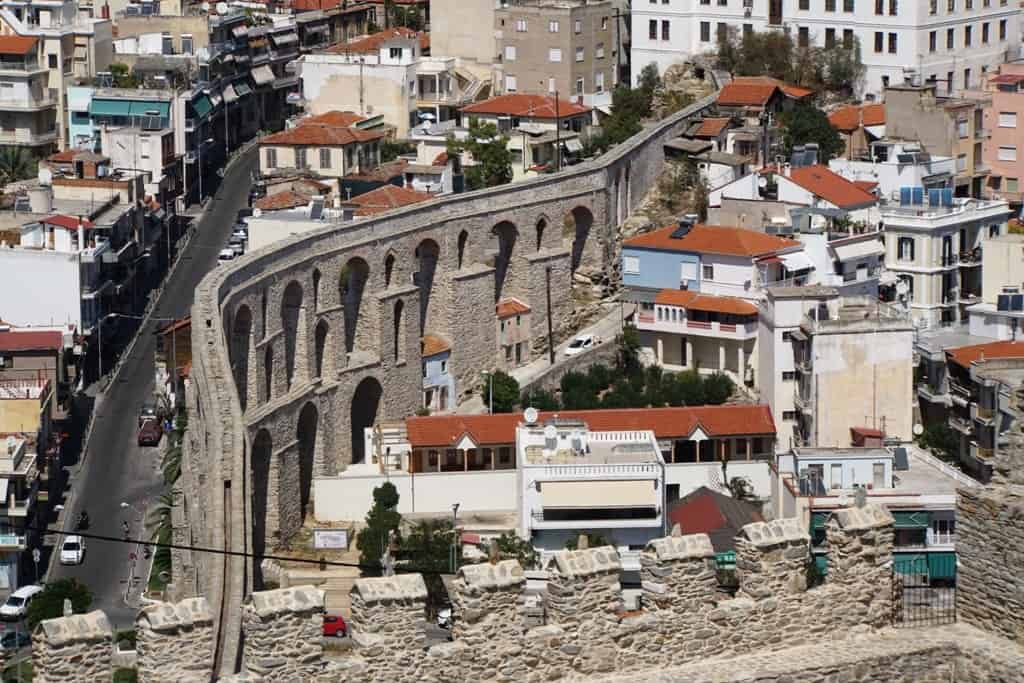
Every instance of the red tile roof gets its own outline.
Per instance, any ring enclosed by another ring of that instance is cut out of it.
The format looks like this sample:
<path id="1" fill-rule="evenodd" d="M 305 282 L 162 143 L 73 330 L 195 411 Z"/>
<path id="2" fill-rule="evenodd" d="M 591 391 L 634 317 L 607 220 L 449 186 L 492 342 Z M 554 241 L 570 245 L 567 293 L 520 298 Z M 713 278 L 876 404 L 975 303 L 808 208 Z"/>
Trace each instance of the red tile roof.
<path id="1" fill-rule="evenodd" d="M 363 116 L 351 111 L 342 111 L 332 110 L 322 114 L 301 119 L 297 122 L 297 126 L 316 124 L 345 128 L 353 126 L 357 123 L 366 120 Z"/>
<path id="2" fill-rule="evenodd" d="M 72 163 L 75 157 L 79 152 L 81 150 L 70 148 L 56 153 L 52 154 L 45 159 L 48 161 L 58 163 Z"/>
<path id="3" fill-rule="evenodd" d="M 42 219 L 40 222 L 49 225 L 55 225 L 70 230 L 77 231 L 80 222 L 86 228 L 93 228 L 93 223 L 88 219 L 61 214 L 55 214 Z"/>
<path id="4" fill-rule="evenodd" d="M 716 118 L 706 118 L 702 120 L 700 125 L 693 134 L 694 137 L 717 137 L 728 125 L 731 119 L 728 117 L 720 117 Z"/>
<path id="5" fill-rule="evenodd" d="M 447 165 L 449 157 L 447 151 L 438 154 L 435 158 L 432 163 L 433 166 L 443 166 Z"/>
<path id="6" fill-rule="evenodd" d="M 740 529 L 748 523 L 764 521 L 755 506 L 702 486 L 680 499 L 668 504 L 668 525 L 679 524 L 682 534 L 707 533 L 716 552 L 724 552 L 735 548 L 734 540 Z"/>
<path id="7" fill-rule="evenodd" d="M 787 84 L 779 80 L 768 77 L 737 77 L 723 87 L 718 94 L 717 103 L 723 106 L 765 106 L 777 90 L 781 91 L 786 96 L 799 99 L 813 94 L 813 90 Z"/>
<path id="8" fill-rule="evenodd" d="M 17 55 L 24 55 L 36 47 L 38 41 L 37 37 L 9 35 L 0 36 L 0 54 Z"/>
<path id="9" fill-rule="evenodd" d="M 260 139 L 260 145 L 328 146 L 341 146 L 359 142 L 367 142 L 383 138 L 385 133 L 363 130 L 351 127 L 343 127 L 312 123 L 305 123 L 291 129 L 285 130 Z"/>
<path id="10" fill-rule="evenodd" d="M 708 295 L 693 291 L 673 289 L 662 289 L 655 297 L 655 304 L 678 306 L 690 310 L 740 315 L 756 315 L 758 310 L 756 306 L 747 301 L 733 297 Z"/>
<path id="11" fill-rule="evenodd" d="M 659 439 L 688 439 L 698 426 L 710 437 L 754 435 L 774 435 L 776 430 L 769 405 L 731 405 L 687 407 L 543 412 L 538 419 L 542 422 L 554 417 L 584 420 L 593 431 L 636 430 L 651 429 Z M 519 413 L 488 415 L 448 415 L 405 418 L 409 442 L 414 447 L 451 446 L 467 433 L 477 444 L 509 444 L 515 442 L 515 427 L 523 420 Z"/>
<path id="12" fill-rule="evenodd" d="M 342 4 L 342 0 L 291 0 L 290 5 L 294 13 L 300 13 L 304 11 L 326 10 L 334 8 Z"/>
<path id="13" fill-rule="evenodd" d="M 439 336 L 431 334 L 425 334 L 422 338 L 422 349 L 421 354 L 424 358 L 452 350 L 449 342 L 443 338 Z"/>
<path id="14" fill-rule="evenodd" d="M 854 180 L 853 183 L 858 187 L 866 191 L 867 192 L 872 193 L 878 187 L 878 183 L 873 181 L 859 180 Z"/>
<path id="15" fill-rule="evenodd" d="M 869 126 L 884 125 L 886 121 L 884 104 L 869 104 L 865 105 L 851 105 L 845 106 L 835 111 L 828 116 L 828 120 L 833 127 L 844 132 L 851 132 L 862 126 Z"/>
<path id="16" fill-rule="evenodd" d="M 421 50 L 429 47 L 429 36 L 425 33 L 418 33 L 405 27 L 397 27 L 369 35 L 362 39 L 347 43 L 340 43 L 327 48 L 325 52 L 337 54 L 369 54 L 378 52 L 382 45 L 390 40 L 398 38 L 418 38 Z"/>
<path id="17" fill-rule="evenodd" d="M 556 119 L 554 96 L 515 93 L 497 96 L 465 106 L 460 110 L 464 113 L 472 113 L 517 116 L 544 119 Z M 558 119 L 587 113 L 592 110 L 587 107 L 559 98 L 557 108 Z"/>
<path id="18" fill-rule="evenodd" d="M 677 226 L 667 226 L 623 241 L 623 246 L 679 251 L 737 256 L 755 257 L 799 246 L 801 242 L 743 228 L 697 224 L 686 235 L 680 238 L 671 237 Z"/>
<path id="19" fill-rule="evenodd" d="M 1001 74 L 992 77 L 989 79 L 989 83 L 996 84 L 1017 84 L 1024 81 L 1024 74 Z"/>
<path id="20" fill-rule="evenodd" d="M 872 205 L 877 202 L 877 198 L 857 184 L 835 173 L 825 166 L 817 165 L 792 168 L 789 176 L 783 176 L 774 168 L 765 169 L 762 173 L 772 172 L 777 174 L 779 178 L 784 177 L 806 190 L 842 209 L 854 209 Z"/>
<path id="21" fill-rule="evenodd" d="M 62 333 L 58 331 L 38 331 L 19 329 L 0 331 L 0 351 L 10 352 L 44 350 L 59 350 L 62 346 Z"/>
<path id="22" fill-rule="evenodd" d="M 974 362 L 989 359 L 1014 358 L 1024 358 L 1024 342 L 1016 341 L 1001 341 L 962 347 L 946 350 L 947 359 L 965 368 L 969 367 Z"/>
<path id="23" fill-rule="evenodd" d="M 515 315 L 530 312 L 532 308 L 517 299 L 511 298 L 500 300 L 496 305 L 496 315 L 498 319 L 506 319 Z"/>
<path id="24" fill-rule="evenodd" d="M 293 190 L 287 190 L 268 195 L 256 201 L 254 207 L 264 211 L 269 211 L 289 209 L 307 205 L 310 200 L 310 196 Z"/>
<path id="25" fill-rule="evenodd" d="M 433 199 L 431 194 L 389 184 L 386 184 L 361 195 L 352 198 L 349 203 L 356 206 L 356 215 L 362 216 L 375 214 Z"/>

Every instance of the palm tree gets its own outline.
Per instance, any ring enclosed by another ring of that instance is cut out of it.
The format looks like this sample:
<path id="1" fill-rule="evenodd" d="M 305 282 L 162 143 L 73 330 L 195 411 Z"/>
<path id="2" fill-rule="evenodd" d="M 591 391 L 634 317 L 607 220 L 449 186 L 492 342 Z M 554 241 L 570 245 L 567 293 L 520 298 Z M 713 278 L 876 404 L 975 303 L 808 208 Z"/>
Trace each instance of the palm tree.
<path id="1" fill-rule="evenodd" d="M 182 460 L 182 447 L 180 439 L 171 443 L 163 455 L 161 462 L 161 467 L 165 483 L 172 486 L 179 478 L 181 474 Z M 173 439 L 173 431 L 169 438 Z"/>
<path id="2" fill-rule="evenodd" d="M 151 540 L 160 544 L 170 544 L 173 539 L 172 509 L 175 503 L 173 493 L 167 492 L 159 497 L 158 504 L 151 512 L 147 525 L 151 531 Z M 152 573 L 157 576 L 169 576 L 172 570 L 172 562 L 170 549 L 166 547 L 158 547 L 154 553 Z"/>
<path id="3" fill-rule="evenodd" d="M 37 172 L 38 164 L 25 149 L 14 147 L 0 148 L 0 184 L 5 185 L 12 182 L 32 178 Z"/>

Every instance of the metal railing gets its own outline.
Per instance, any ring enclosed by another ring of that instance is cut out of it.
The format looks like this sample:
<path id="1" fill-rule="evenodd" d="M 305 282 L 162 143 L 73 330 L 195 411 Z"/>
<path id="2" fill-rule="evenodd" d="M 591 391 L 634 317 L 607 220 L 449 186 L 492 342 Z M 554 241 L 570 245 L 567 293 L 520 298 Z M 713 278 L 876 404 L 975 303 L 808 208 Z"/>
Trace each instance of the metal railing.
<path id="1" fill-rule="evenodd" d="M 24 547 L 26 544 L 26 536 L 15 534 L 0 534 L 0 547 Z"/>

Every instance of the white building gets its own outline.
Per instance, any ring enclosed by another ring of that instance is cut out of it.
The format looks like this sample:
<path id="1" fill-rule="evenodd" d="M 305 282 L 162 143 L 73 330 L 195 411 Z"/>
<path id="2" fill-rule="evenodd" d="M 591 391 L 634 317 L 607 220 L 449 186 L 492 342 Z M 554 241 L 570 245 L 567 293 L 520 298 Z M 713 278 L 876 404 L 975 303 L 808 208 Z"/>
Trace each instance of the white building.
<path id="1" fill-rule="evenodd" d="M 927 189 L 953 188 L 953 177 L 957 174 L 956 161 L 952 156 L 933 156 L 918 142 L 882 138 L 871 143 L 866 158 L 845 159 L 841 158 L 829 160 L 829 167 L 832 171 L 852 181 L 864 183 L 876 183 L 879 197 L 886 200 L 899 200 L 899 190 L 904 187 L 923 187 Z"/>
<path id="2" fill-rule="evenodd" d="M 22 554 L 40 536 L 32 527 L 37 526 L 36 506 L 39 478 L 35 440 L 36 435 L 32 434 L 31 442 L 23 436 L 8 435 L 0 444 L 0 594 L 15 591 L 21 586 L 19 568 L 23 564 Z M 5 387 L 0 387 L 0 410 L 8 401 L 8 393 Z M 27 396 L 34 401 L 38 401 L 38 394 L 18 393 L 18 402 Z M 39 392 L 44 386 L 37 386 L 32 391 Z M 50 385 L 46 383 L 44 387 L 48 390 Z"/>
<path id="3" fill-rule="evenodd" d="M 952 83 L 952 92 L 979 85 L 984 71 L 1005 61 L 1005 54 L 1017 55 L 1021 39 L 1018 8 L 1008 0 L 921 0 L 901 3 L 896 0 L 800 0 L 790 3 L 762 0 L 662 0 L 658 2 L 639 2 L 632 4 L 631 59 L 634 84 L 645 64 L 656 63 L 661 74 L 670 65 L 716 49 L 717 39 L 733 32 L 739 36 L 752 31 L 787 30 L 797 46 L 859 45 L 862 60 L 866 68 L 863 82 L 856 85 L 859 94 L 879 97 L 886 86 L 902 84 L 909 78 Z"/>
<path id="4" fill-rule="evenodd" d="M 990 238 L 982 238 L 981 249 L 982 290 L 979 302 L 967 307 L 970 335 L 1005 341 L 1024 340 L 1024 234 L 1006 234 Z"/>

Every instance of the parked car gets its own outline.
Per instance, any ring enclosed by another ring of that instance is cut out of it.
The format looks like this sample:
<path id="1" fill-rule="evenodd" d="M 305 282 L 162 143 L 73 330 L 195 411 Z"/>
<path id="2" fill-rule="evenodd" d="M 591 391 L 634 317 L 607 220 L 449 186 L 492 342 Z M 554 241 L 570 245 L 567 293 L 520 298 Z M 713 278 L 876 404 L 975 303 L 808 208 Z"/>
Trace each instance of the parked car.
<path id="1" fill-rule="evenodd" d="M 250 207 L 245 207 L 238 210 L 237 215 L 238 220 L 240 221 L 244 218 L 251 217 L 253 214 L 253 209 Z"/>
<path id="2" fill-rule="evenodd" d="M 584 334 L 576 337 L 564 350 L 564 355 L 569 356 L 576 355 L 585 351 L 593 347 L 597 344 L 597 338 L 591 334 Z"/>
<path id="3" fill-rule="evenodd" d="M 218 262 L 226 262 L 235 259 L 235 254 L 234 250 L 229 247 L 227 247 L 219 251 L 218 258 Z"/>
<path id="4" fill-rule="evenodd" d="M 157 415 L 156 406 L 152 403 L 144 403 L 140 409 L 138 420 L 139 427 L 146 421 L 157 419 Z"/>
<path id="5" fill-rule="evenodd" d="M 28 633 L 12 631 L 9 631 L 4 633 L 0 640 L 0 646 L 4 649 L 18 649 L 31 645 L 31 637 Z"/>
<path id="6" fill-rule="evenodd" d="M 0 619 L 7 621 L 14 621 L 24 617 L 33 598 L 43 590 L 42 586 L 34 585 L 28 585 L 20 588 L 10 595 L 4 604 L 0 608 Z"/>
<path id="7" fill-rule="evenodd" d="M 231 249 L 235 256 L 241 256 L 245 250 L 244 245 L 244 241 L 241 239 L 232 235 L 229 240 L 227 248 Z"/>
<path id="8" fill-rule="evenodd" d="M 246 242 L 248 239 L 248 232 L 245 228 L 240 228 L 236 225 L 232 233 L 231 238 L 241 240 L 239 241 Z"/>
<path id="9" fill-rule="evenodd" d="M 143 422 L 138 432 L 137 439 L 139 446 L 157 446 L 161 440 L 163 429 L 158 419 L 151 419 Z"/>
<path id="10" fill-rule="evenodd" d="M 347 626 L 343 618 L 338 615 L 323 615 L 322 635 L 325 637 L 345 637 L 347 633 Z"/>
<path id="11" fill-rule="evenodd" d="M 60 563 L 64 565 L 77 565 L 82 563 L 85 553 L 85 548 L 84 539 L 77 535 L 69 535 L 65 537 L 60 549 Z"/>

